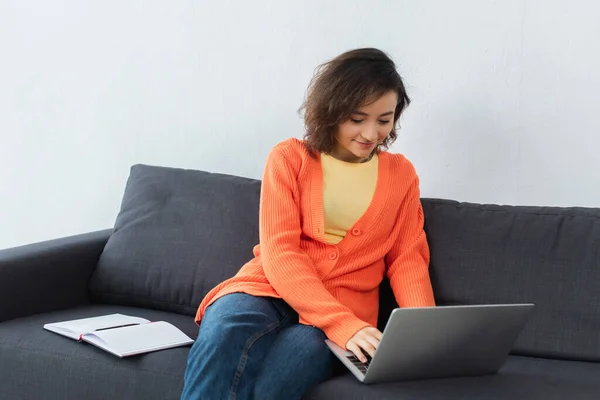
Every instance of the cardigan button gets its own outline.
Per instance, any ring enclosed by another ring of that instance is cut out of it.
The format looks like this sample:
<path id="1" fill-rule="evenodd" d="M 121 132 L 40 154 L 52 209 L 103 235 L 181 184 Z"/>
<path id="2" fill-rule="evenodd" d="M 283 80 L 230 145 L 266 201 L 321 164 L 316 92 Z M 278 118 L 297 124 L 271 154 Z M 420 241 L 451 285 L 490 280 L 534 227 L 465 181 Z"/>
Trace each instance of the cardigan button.
<path id="1" fill-rule="evenodd" d="M 351 235 L 358 236 L 362 233 L 360 229 L 356 228 L 355 228 L 353 229 L 352 229 L 351 233 L 353 234 Z"/>
<path id="2" fill-rule="evenodd" d="M 329 254 L 329 259 L 332 260 L 333 260 L 337 259 L 338 255 L 336 252 L 333 252 Z"/>

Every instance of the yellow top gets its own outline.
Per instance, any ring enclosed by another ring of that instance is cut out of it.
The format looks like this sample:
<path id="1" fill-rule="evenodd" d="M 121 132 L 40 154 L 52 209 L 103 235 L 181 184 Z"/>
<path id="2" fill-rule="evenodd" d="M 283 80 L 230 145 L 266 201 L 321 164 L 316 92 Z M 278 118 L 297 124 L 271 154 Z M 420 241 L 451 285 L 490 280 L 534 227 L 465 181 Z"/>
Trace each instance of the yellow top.
<path id="1" fill-rule="evenodd" d="M 352 163 L 341 161 L 327 154 L 321 154 L 321 163 L 323 174 L 323 197 L 325 241 L 336 245 L 345 237 L 347 233 L 366 211 L 372 200 L 376 186 L 378 174 L 378 158 L 376 154 L 366 163 Z"/>

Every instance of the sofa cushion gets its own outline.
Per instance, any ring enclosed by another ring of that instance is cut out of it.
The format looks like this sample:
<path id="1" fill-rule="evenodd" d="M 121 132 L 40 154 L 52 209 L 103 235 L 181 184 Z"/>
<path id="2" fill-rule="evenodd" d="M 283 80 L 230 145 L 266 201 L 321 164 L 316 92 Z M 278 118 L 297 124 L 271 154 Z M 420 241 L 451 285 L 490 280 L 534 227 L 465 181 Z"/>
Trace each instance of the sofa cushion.
<path id="1" fill-rule="evenodd" d="M 410 400 L 414 399 L 441 400 L 500 400 L 513 399 L 542 400 L 562 400 L 566 399 L 589 400 L 597 399 L 600 392 L 600 364 L 584 362 L 551 360 L 512 356 L 507 361 L 498 374 L 486 376 L 430 380 L 368 385 L 360 384 L 353 376 L 348 373 L 323 383 L 315 388 L 305 396 L 303 400 L 364 400 Z"/>
<path id="2" fill-rule="evenodd" d="M 135 165 L 131 169 L 121 206 L 114 228 L 91 279 L 90 289 L 94 302 L 140 306 L 193 315 L 205 294 L 219 283 L 235 274 L 245 262 L 251 259 L 253 246 L 258 243 L 258 218 L 260 191 L 260 181 L 245 178 L 199 171 L 141 165 Z"/>
<path id="3" fill-rule="evenodd" d="M 114 306 L 89 306 L 16 319 L 0 323 L 0 398 L 16 400 L 43 399 L 69 400 L 82 399 L 90 400 L 119 399 L 175 400 L 180 399 L 189 346 L 165 350 L 121 359 L 85 342 L 78 342 L 47 331 L 42 328 L 45 323 L 117 313 L 142 317 L 153 321 L 162 320 L 172 323 L 193 339 L 197 337 L 197 327 L 191 317 L 167 312 L 138 308 Z"/>
<path id="4" fill-rule="evenodd" d="M 600 360 L 600 209 L 502 206 L 461 203 L 451 201 L 423 199 L 427 235 L 431 251 L 431 273 L 436 299 L 441 304 L 509 303 L 530 302 L 537 304 L 530 320 L 516 344 L 514 353 L 581 360 Z"/>
<path id="5" fill-rule="evenodd" d="M 175 348 L 121 359 L 84 342 L 77 342 L 42 329 L 45 323 L 116 313 L 143 317 L 153 321 L 164 320 L 171 323 L 196 340 L 198 330 L 191 317 L 177 314 L 140 308 L 106 305 L 93 305 L 12 320 L 0 323 L 0 398 L 16 400 L 42 399 L 53 400 L 145 399 L 175 400 L 180 398 L 189 347 Z M 321 384 L 305 396 L 305 400 L 328 399 L 395 399 L 510 399 L 547 400 L 571 398 L 580 400 L 595 399 L 600 391 L 600 363 L 549 360 L 512 356 L 497 375 L 471 378 L 446 379 L 399 383 L 367 385 L 360 384 L 348 373 Z"/>

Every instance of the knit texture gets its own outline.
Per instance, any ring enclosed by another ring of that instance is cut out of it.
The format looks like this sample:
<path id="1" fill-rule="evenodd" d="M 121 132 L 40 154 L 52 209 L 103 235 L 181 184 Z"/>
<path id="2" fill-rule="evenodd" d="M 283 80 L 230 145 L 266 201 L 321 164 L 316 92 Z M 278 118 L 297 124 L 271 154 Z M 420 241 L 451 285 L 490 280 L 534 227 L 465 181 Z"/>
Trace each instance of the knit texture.
<path id="1" fill-rule="evenodd" d="M 201 303 L 196 316 L 196 323 L 200 322 L 206 308 L 217 299 L 227 294 L 241 292 L 257 296 L 282 298 L 300 315 L 300 323 L 317 327 L 323 330 L 327 337 L 343 348 L 354 334 L 366 326 L 376 326 L 379 301 L 379 286 L 386 273 L 389 279 L 396 299 L 400 307 L 431 306 L 435 304 L 429 274 L 429 250 L 423 229 L 424 217 L 420 202 L 419 181 L 413 166 L 404 156 L 385 152 L 379 154 L 378 179 L 372 201 L 366 211 L 337 245 L 329 244 L 324 240 L 323 179 L 319 155 L 312 158 L 302 142 L 296 139 L 289 139 L 274 147 L 268 157 L 262 182 L 259 224 L 259 244 L 254 249 L 254 258 L 244 265 L 234 277 L 223 282 L 210 291 Z"/>

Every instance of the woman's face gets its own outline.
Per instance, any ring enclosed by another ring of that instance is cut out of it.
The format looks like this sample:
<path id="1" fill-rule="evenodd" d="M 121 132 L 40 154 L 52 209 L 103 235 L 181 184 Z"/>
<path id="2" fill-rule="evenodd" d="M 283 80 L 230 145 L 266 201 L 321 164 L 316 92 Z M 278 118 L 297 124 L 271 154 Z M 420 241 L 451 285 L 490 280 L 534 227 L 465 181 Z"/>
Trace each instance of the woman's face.
<path id="1" fill-rule="evenodd" d="M 356 110 L 350 115 L 349 119 L 340 124 L 335 136 L 336 142 L 332 150 L 331 155 L 340 160 L 350 162 L 360 162 L 368 158 L 375 149 L 391 132 L 393 128 L 394 118 L 394 112 L 397 104 L 398 96 L 395 91 L 388 91 L 375 101 Z"/>

